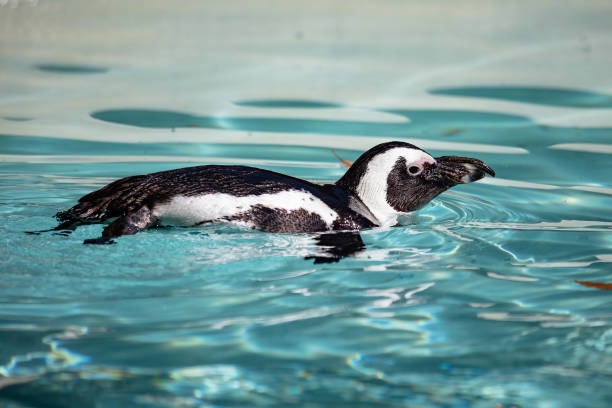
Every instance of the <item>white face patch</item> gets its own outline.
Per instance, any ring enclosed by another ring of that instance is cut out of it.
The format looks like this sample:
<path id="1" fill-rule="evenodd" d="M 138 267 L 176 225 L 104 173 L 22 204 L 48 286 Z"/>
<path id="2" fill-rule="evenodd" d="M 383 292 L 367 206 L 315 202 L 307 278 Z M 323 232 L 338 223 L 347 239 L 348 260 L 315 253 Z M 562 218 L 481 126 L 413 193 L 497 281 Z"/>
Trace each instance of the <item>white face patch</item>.
<path id="1" fill-rule="evenodd" d="M 396 224 L 398 212 L 390 206 L 386 199 L 387 195 L 387 179 L 398 159 L 405 158 L 407 169 L 414 165 L 421 166 L 425 163 L 435 163 L 435 159 L 425 152 L 417 149 L 413 149 L 405 147 L 397 147 L 388 150 L 376 156 L 369 162 L 365 173 L 361 178 L 357 187 L 357 193 L 364 204 L 368 207 L 370 211 L 378 220 L 380 226 L 390 226 Z"/>
<path id="2" fill-rule="evenodd" d="M 205 222 L 221 220 L 240 214 L 246 213 L 254 206 L 258 205 L 274 209 L 290 211 L 303 209 L 308 212 L 316 214 L 330 227 L 334 221 L 338 218 L 338 214 L 321 200 L 309 192 L 297 190 L 288 190 L 276 193 L 256 195 L 238 196 L 222 193 L 215 193 L 196 196 L 176 196 L 166 203 L 154 207 L 153 212 L 164 224 L 183 226 L 191 226 Z"/>

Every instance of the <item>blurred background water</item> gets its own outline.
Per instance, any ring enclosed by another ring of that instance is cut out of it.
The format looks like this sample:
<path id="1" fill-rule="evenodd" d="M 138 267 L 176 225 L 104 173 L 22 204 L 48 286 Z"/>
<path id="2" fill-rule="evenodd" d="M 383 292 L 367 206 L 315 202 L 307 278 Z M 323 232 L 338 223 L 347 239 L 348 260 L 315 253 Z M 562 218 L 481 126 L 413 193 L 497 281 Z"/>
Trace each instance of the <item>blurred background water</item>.
<path id="1" fill-rule="evenodd" d="M 223 406 L 608 407 L 612 398 L 612 268 L 611 158 L 612 150 L 612 6 L 609 1 L 511 2 L 464 1 L 298 2 L 183 1 L 179 2 L 0 0 L 0 397 L 0 404 L 8 407 Z M 369 147 L 386 140 L 407 140 L 436 155 L 459 154 L 481 158 L 497 171 L 497 176 L 447 192 L 394 228 L 362 232 L 367 250 L 334 264 L 316 265 L 303 258 L 317 251 L 312 237 L 244 231 L 222 225 L 151 230 L 118 239 L 115 246 L 83 246 L 81 240 L 99 235 L 102 225 L 85 226 L 68 236 L 23 233 L 55 226 L 54 214 L 73 205 L 80 196 L 120 177 L 191 165 L 212 163 L 253 165 L 320 182 L 334 182 L 345 170 L 330 150 L 351 161 Z"/>

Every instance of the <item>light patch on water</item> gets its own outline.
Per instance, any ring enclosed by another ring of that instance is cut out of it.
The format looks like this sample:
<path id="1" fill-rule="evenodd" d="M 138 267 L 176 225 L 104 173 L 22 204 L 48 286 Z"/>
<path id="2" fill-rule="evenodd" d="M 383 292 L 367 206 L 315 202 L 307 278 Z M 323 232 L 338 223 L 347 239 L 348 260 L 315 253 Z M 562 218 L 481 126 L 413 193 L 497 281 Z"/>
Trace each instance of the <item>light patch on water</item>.
<path id="1" fill-rule="evenodd" d="M 432 229 L 443 232 L 443 233 L 461 241 L 470 242 L 474 241 L 473 239 L 466 237 L 452 231 L 447 227 L 443 225 L 433 225 Z M 457 252 L 456 251 L 459 247 L 458 245 L 453 252 Z"/>
<path id="2" fill-rule="evenodd" d="M 612 195 L 612 188 L 609 188 L 597 186 L 591 186 L 587 185 L 585 186 L 573 186 L 569 187 L 570 189 L 590 192 L 602 194 Z"/>
<path id="3" fill-rule="evenodd" d="M 188 378 L 211 376 L 216 376 L 218 375 L 225 378 L 226 380 L 238 377 L 239 373 L 235 367 L 230 365 L 212 365 L 210 366 L 204 366 L 188 367 L 172 370 L 170 373 L 170 377 L 175 379 Z"/>
<path id="4" fill-rule="evenodd" d="M 533 257 L 529 257 L 523 260 L 518 258 L 518 255 L 511 251 L 503 247 L 504 246 L 500 243 L 493 243 L 493 246 L 512 257 L 516 262 L 524 262 L 528 263 L 533 262 L 535 261 Z"/>
<path id="5" fill-rule="evenodd" d="M 374 272 L 379 271 L 386 271 L 388 266 L 380 264 L 378 265 L 371 265 L 364 267 L 364 271 L 369 271 Z"/>
<path id="6" fill-rule="evenodd" d="M 583 377 L 588 375 L 589 373 L 585 371 L 570 367 L 566 367 L 558 365 L 550 365 L 546 366 L 539 367 L 537 371 L 541 373 L 548 374 L 552 374 L 561 376 L 566 377 L 573 377 L 578 378 Z"/>
<path id="7" fill-rule="evenodd" d="M 221 330 L 228 326 L 239 325 L 245 325 L 256 324 L 264 326 L 270 326 L 302 320 L 318 318 L 335 314 L 343 311 L 347 308 L 343 306 L 336 306 L 334 307 L 323 307 L 304 310 L 297 312 L 272 316 L 258 317 L 248 317 L 244 316 L 226 319 L 213 324 L 210 328 L 213 330 Z"/>
<path id="8" fill-rule="evenodd" d="M 612 154 L 612 145 L 608 144 L 581 143 L 580 143 L 563 143 L 549 146 L 550 149 L 566 150 L 570 151 L 583 152 L 593 153 Z"/>
<path id="9" fill-rule="evenodd" d="M 574 39 L 559 39 L 552 41 L 542 41 L 521 46 L 503 49 L 495 53 L 488 53 L 483 57 L 471 59 L 463 63 L 454 63 L 445 65 L 424 71 L 414 73 L 402 81 L 393 83 L 393 88 L 397 93 L 422 82 L 433 82 L 433 79 L 444 80 L 449 77 L 454 77 L 463 72 L 477 72 L 477 68 L 500 64 L 504 63 L 513 62 L 520 58 L 526 58 L 555 50 L 564 50 L 569 49 L 578 41 Z M 468 104 L 474 102 L 468 98 L 465 98 Z M 485 101 L 490 104 L 489 100 Z"/>
<path id="10" fill-rule="evenodd" d="M 420 285 L 413 289 L 398 287 L 400 288 L 378 289 L 370 289 L 365 292 L 365 296 L 370 297 L 382 297 L 382 299 L 376 300 L 369 305 L 376 308 L 387 308 L 395 303 L 400 301 L 402 298 L 406 300 L 405 304 L 410 304 L 414 303 L 414 295 L 424 291 L 435 285 L 435 282 L 428 282 Z"/>
<path id="11" fill-rule="evenodd" d="M 55 184 L 76 184 L 85 186 L 100 185 L 107 184 L 117 179 L 109 177 L 91 177 L 83 176 L 73 177 L 65 175 L 44 174 L 28 173 L 12 173 L 10 174 L 0 174 L 0 180 L 5 179 L 13 179 L 17 178 L 30 179 L 35 179 L 39 178 L 44 180 L 46 184 L 52 185 Z"/>
<path id="12" fill-rule="evenodd" d="M 523 276 L 509 275 L 505 275 L 492 272 L 487 272 L 487 276 L 497 279 L 508 280 L 519 282 L 532 282 L 537 281 L 540 279 L 529 277 Z"/>
<path id="13" fill-rule="evenodd" d="M 304 276 L 317 271 L 316 269 L 307 269 L 309 270 L 304 270 L 292 272 L 290 272 L 280 275 L 272 277 L 264 278 L 257 278 L 254 280 L 258 281 L 263 282 L 279 280 L 296 278 L 297 277 Z M 299 292 L 294 292 L 297 293 Z"/>
<path id="14" fill-rule="evenodd" d="M 233 105 L 226 109 L 215 112 L 214 116 L 220 123 L 233 117 L 258 119 L 263 118 L 261 114 L 262 110 L 266 109 L 274 112 L 274 118 L 323 120 L 339 121 L 388 123 L 402 123 L 406 124 L 412 122 L 408 117 L 389 112 L 374 109 L 345 106 L 328 108 L 298 108 L 294 107 L 282 108 L 276 107 L 272 109 L 268 107 L 246 107 L 242 105 Z M 227 127 L 231 128 L 230 122 Z"/>
<path id="15" fill-rule="evenodd" d="M 560 188 L 559 186 L 547 184 L 528 182 L 517 180 L 506 179 L 495 177 L 497 178 L 483 178 L 477 182 L 480 183 L 499 186 L 510 187 L 524 188 L 531 189 L 548 190 L 552 190 Z"/>
<path id="16" fill-rule="evenodd" d="M 341 168 L 340 163 L 330 162 L 296 161 L 257 159 L 232 158 L 216 157 L 184 156 L 163 156 L 141 155 L 21 155 L 5 154 L 0 156 L 0 162 L 29 163 L 112 163 L 149 162 L 178 162 L 206 164 L 221 164 L 273 166 L 303 167 L 312 168 Z"/>
<path id="17" fill-rule="evenodd" d="M 49 351 L 39 351 L 26 353 L 22 355 L 15 355 L 11 357 L 8 363 L 0 367 L 0 375 L 7 377 L 14 376 L 21 377 L 42 374 L 51 371 L 55 371 L 78 366 L 90 360 L 89 357 L 71 351 L 61 346 L 61 340 L 65 340 L 76 339 L 88 333 L 88 327 L 71 325 L 64 328 L 61 332 L 48 335 L 43 338 L 41 342 L 49 347 Z"/>
<path id="18" fill-rule="evenodd" d="M 380 380 L 384 378 L 384 372 L 379 370 L 368 367 L 364 362 L 364 356 L 359 353 L 355 353 L 346 357 L 346 364 L 352 368 L 363 374 Z"/>
<path id="19" fill-rule="evenodd" d="M 172 381 L 165 381 L 163 385 L 169 390 L 176 392 L 176 388 L 192 388 L 191 394 L 199 400 L 195 402 L 187 398 L 183 398 L 179 401 L 176 397 L 168 398 L 166 402 L 170 402 L 170 406 L 201 406 L 202 400 L 210 399 L 220 395 L 224 395 L 228 393 L 235 395 L 256 391 L 259 393 L 267 391 L 265 387 L 247 379 L 242 371 L 234 366 L 225 364 L 216 364 L 212 365 L 186 367 L 172 370 L 169 376 Z M 160 400 L 151 396 L 149 399 L 145 399 L 141 402 L 159 404 Z"/>
<path id="20" fill-rule="evenodd" d="M 299 289 L 294 289 L 290 291 L 291 293 L 298 294 L 304 296 L 312 296 L 313 294 L 314 293 L 310 292 L 308 288 L 297 288 Z"/>
<path id="21" fill-rule="evenodd" d="M 391 306 L 395 302 L 400 301 L 400 295 L 398 294 L 405 290 L 404 288 L 392 288 L 388 289 L 370 289 L 365 292 L 365 296 L 372 297 L 381 297 L 383 298 L 372 302 L 371 305 L 372 307 L 381 308 L 386 308 Z"/>
<path id="22" fill-rule="evenodd" d="M 380 137 L 327 134 L 307 134 L 280 132 L 266 132 L 254 131 L 250 132 L 226 129 L 182 128 L 170 133 L 167 129 L 140 129 L 136 132 L 129 128 L 117 126 L 113 128 L 112 133 L 103 128 L 99 129 L 95 128 L 88 129 L 87 138 L 83 137 L 83 132 L 78 129 L 65 128 L 62 132 L 62 138 L 68 139 L 122 143 L 137 143 L 145 140 L 149 143 L 198 143 L 204 140 L 209 144 L 243 144 L 321 147 L 364 151 L 380 143 L 401 140 L 415 145 L 426 150 L 440 150 L 454 152 L 489 153 L 504 154 L 530 154 L 526 148 L 512 146 L 480 143 L 469 143 L 450 141 L 445 141 L 408 137 Z M 25 132 L 23 125 L 16 125 L 8 123 L 2 128 L 4 133 L 25 137 L 48 137 L 48 127 L 31 125 Z"/>
<path id="23" fill-rule="evenodd" d="M 517 180 L 506 179 L 495 177 L 497 178 L 484 178 L 476 182 L 479 183 L 498 186 L 542 190 L 568 189 L 591 192 L 603 194 L 612 195 L 612 188 L 610 188 L 599 186 L 585 185 L 563 186 L 548 184 L 528 182 Z M 573 199 L 571 196 L 566 199 Z"/>
<path id="24" fill-rule="evenodd" d="M 540 313 L 536 313 L 514 314 L 506 312 L 482 312 L 477 313 L 477 317 L 481 319 L 510 322 L 526 322 L 549 323 L 553 322 L 556 323 L 568 323 L 575 324 L 584 323 L 584 319 L 573 315 L 560 315 Z"/>
<path id="25" fill-rule="evenodd" d="M 475 308 L 487 308 L 491 307 L 495 305 L 495 303 L 477 303 L 471 302 L 473 303 L 468 303 L 469 306 Z"/>
<path id="26" fill-rule="evenodd" d="M 514 263 L 513 265 L 519 266 L 523 266 L 539 268 L 572 268 L 587 267 L 597 263 L 612 263 L 612 254 L 603 254 L 601 255 L 596 255 L 597 259 L 590 261 L 569 261 L 547 262 L 521 263 Z"/>
<path id="27" fill-rule="evenodd" d="M 466 226 L 474 228 L 493 229 L 531 230 L 538 231 L 598 231 L 607 232 L 612 229 L 612 222 L 605 221 L 577 220 L 562 220 L 559 222 L 545 222 L 529 223 L 507 222 L 495 222 L 473 221 L 467 222 Z"/>
<path id="28" fill-rule="evenodd" d="M 391 251 L 390 249 L 370 249 L 367 251 L 357 252 L 354 256 L 356 259 L 366 261 L 383 261 L 387 260 L 389 255 Z"/>
<path id="29" fill-rule="evenodd" d="M 414 289 L 409 291 L 404 294 L 404 298 L 407 299 L 411 298 L 417 293 L 423 292 L 424 291 L 435 285 L 435 282 L 430 282 L 419 285 L 416 289 Z"/>

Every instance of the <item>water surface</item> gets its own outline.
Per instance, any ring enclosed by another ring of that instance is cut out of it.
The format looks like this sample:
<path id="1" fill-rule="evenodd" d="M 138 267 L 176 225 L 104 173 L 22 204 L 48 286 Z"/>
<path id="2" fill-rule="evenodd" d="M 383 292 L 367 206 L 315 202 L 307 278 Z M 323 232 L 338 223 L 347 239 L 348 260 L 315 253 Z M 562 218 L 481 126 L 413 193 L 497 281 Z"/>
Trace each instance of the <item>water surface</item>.
<path id="1" fill-rule="evenodd" d="M 596 2 L 561 8 L 546 2 L 525 8 L 475 3 L 468 14 L 458 13 L 450 2 L 437 6 L 415 3 L 380 2 L 375 8 L 337 3 L 351 12 L 285 3 L 271 9 L 196 2 L 142 9 L 142 4 L 122 2 L 121 13 L 101 5 L 41 1 L 0 8 L 0 27 L 7 27 L 0 42 L 0 316 L 0 405 L 14 407 L 228 407 L 232 406 L 503 407 L 607 407 L 612 399 L 612 291 L 612 184 L 609 70 L 611 35 L 607 8 Z M 55 227 L 54 213 L 74 205 L 81 196 L 120 177 L 208 163 L 252 165 L 323 183 L 335 182 L 346 170 L 331 151 L 353 161 L 367 148 L 390 139 L 415 143 L 435 156 L 457 154 L 482 158 L 498 176 L 451 189 L 395 227 L 362 231 L 366 250 L 333 264 L 318 264 L 304 258 L 319 252 L 312 235 L 269 234 L 222 225 L 153 229 L 118 238 L 115 245 L 85 246 L 82 240 L 100 235 L 103 225 L 85 225 L 69 235 L 25 232 Z M 454 16 L 439 27 L 440 10 Z M 492 24 L 503 15 L 507 25 Z"/>

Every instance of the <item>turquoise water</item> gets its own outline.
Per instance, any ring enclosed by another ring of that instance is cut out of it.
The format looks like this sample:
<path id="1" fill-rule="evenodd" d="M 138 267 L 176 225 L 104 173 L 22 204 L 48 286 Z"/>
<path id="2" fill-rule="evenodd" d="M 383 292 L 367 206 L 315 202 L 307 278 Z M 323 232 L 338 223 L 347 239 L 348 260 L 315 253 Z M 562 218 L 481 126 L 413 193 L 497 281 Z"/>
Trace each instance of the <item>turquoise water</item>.
<path id="1" fill-rule="evenodd" d="M 612 58 L 608 7 L 596 4 L 562 8 L 533 5 L 531 19 L 517 6 L 474 7 L 471 12 L 481 23 L 501 16 L 516 16 L 502 28 L 474 23 L 466 14 L 445 22 L 445 35 L 432 23 L 441 10 L 414 1 L 410 6 L 382 1 L 376 8 L 323 9 L 278 3 L 273 10 L 186 1 L 179 10 L 163 3 L 142 11 L 140 3 L 121 2 L 122 11 L 82 2 L 13 2 L 0 10 L 0 406 L 29 407 L 608 407 L 612 400 L 612 90 L 608 75 Z M 198 228 L 159 228 L 116 239 L 116 245 L 82 245 L 84 239 L 100 236 L 103 225 L 82 226 L 70 235 L 24 233 L 55 227 L 54 214 L 75 204 L 79 197 L 120 177 L 200 164 L 249 164 L 322 183 L 335 182 L 346 170 L 333 154 L 354 161 L 368 147 L 389 140 L 406 140 L 427 149 L 434 156 L 456 154 L 483 159 L 498 176 L 456 187 L 402 220 L 400 227 L 367 230 L 361 233 L 366 249 L 337 263 L 315 264 L 305 258 L 319 252 L 312 235 L 259 233 L 218 224 Z M 453 16 L 453 2 L 441 8 Z M 422 16 L 406 25 L 405 16 Z"/>
<path id="2" fill-rule="evenodd" d="M 303 257 L 318 251 L 311 237 L 243 231 L 224 226 L 152 230 L 118 239 L 116 246 L 83 246 L 81 240 L 100 235 L 101 225 L 83 226 L 71 235 L 28 235 L 23 232 L 54 227 L 53 214 L 74 204 L 80 196 L 118 177 L 178 167 L 185 163 L 167 161 L 132 162 L 130 156 L 204 156 L 259 161 L 266 168 L 317 181 L 332 182 L 344 172 L 328 148 L 274 145 L 186 143 L 116 143 L 2 135 L 2 155 L 126 155 L 126 162 L 96 163 L 2 163 L 1 246 L 1 380 L 0 399 L 21 406 L 186 406 L 279 405 L 308 402 L 315 406 L 345 405 L 378 406 L 587 406 L 604 406 L 610 398 L 612 335 L 610 292 L 577 284 L 573 281 L 610 282 L 612 228 L 609 154 L 545 148 L 581 137 L 583 143 L 602 143 L 612 132 L 608 129 L 544 128 L 524 119 L 507 121 L 503 115 L 455 114 L 445 123 L 442 112 L 428 112 L 436 120 L 418 131 L 432 132 L 432 140 L 489 141 L 527 149 L 529 154 L 475 153 L 492 166 L 501 180 L 456 187 L 403 221 L 404 226 L 362 232 L 367 250 L 336 264 L 316 265 Z M 270 131 L 301 132 L 310 125 L 335 134 L 358 124 L 270 118 L 260 121 L 222 120 L 244 129 L 266 126 Z M 180 127 L 182 115 L 124 110 L 108 118 L 144 127 L 157 118 L 157 126 Z M 435 136 L 436 128 L 462 126 L 460 132 Z M 384 133 L 389 125 L 370 123 L 363 131 Z M 354 160 L 360 150 L 338 149 L 343 158 Z M 403 125 L 408 136 L 416 121 Z"/>

